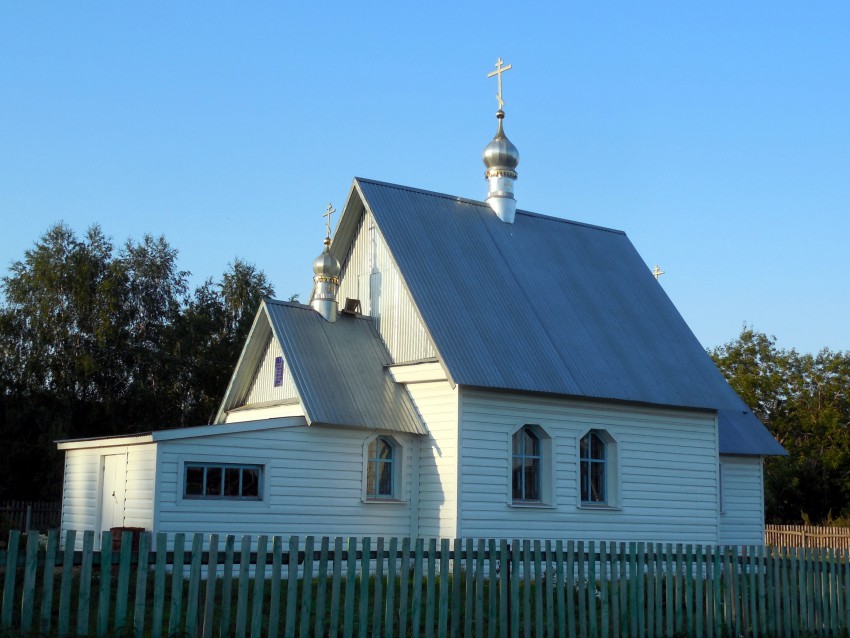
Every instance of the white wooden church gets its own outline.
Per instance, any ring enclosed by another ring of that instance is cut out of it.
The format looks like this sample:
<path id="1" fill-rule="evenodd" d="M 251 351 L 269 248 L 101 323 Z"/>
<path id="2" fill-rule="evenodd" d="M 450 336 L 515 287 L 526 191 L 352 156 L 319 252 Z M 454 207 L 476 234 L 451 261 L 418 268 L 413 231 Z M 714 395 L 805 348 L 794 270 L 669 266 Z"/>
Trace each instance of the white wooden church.
<path id="1" fill-rule="evenodd" d="M 490 192 L 485 202 L 355 178 L 334 234 L 314 263 L 314 289 L 309 305 L 267 299 L 259 310 L 214 424 L 131 436 L 58 442 L 65 454 L 62 528 L 84 530 L 136 527 L 152 531 L 293 535 L 579 539 L 745 544 L 763 544 L 763 457 L 786 453 L 723 378 L 623 232 L 518 209 L 513 193 L 519 154 L 504 134 L 500 107 L 497 134 L 483 152 Z"/>

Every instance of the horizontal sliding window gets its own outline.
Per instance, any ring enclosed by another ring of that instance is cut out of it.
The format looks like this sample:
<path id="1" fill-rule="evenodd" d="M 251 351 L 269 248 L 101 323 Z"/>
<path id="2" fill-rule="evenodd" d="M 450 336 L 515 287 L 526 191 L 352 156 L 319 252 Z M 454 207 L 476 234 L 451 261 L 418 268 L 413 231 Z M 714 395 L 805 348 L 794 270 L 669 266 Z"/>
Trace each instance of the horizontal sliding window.
<path id="1" fill-rule="evenodd" d="M 262 497 L 260 486 L 262 478 L 263 466 L 257 465 L 198 463 L 185 463 L 184 490 L 184 497 L 194 499 L 231 499 L 258 500 Z"/>

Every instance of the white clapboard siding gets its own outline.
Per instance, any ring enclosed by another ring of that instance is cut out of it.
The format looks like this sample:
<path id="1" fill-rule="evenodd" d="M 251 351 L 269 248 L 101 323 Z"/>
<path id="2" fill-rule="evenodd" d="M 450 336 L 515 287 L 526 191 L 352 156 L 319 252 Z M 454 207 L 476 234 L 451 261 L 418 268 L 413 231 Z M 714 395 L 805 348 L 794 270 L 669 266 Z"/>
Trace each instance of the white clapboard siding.
<path id="1" fill-rule="evenodd" d="M 347 297 L 360 299 L 362 312 L 376 318 L 378 330 L 394 362 L 401 363 L 434 357 L 436 352 L 422 321 L 399 274 L 390 252 L 371 214 L 367 211 L 363 216 L 358 227 L 348 255 L 343 260 L 338 297 L 341 307 Z"/>
<path id="2" fill-rule="evenodd" d="M 99 511 L 98 504 L 101 467 L 100 454 L 99 449 L 83 449 L 65 451 L 61 521 L 62 537 L 67 530 L 96 530 L 96 519 Z"/>
<path id="3" fill-rule="evenodd" d="M 124 526 L 152 530 L 154 515 L 154 498 L 156 483 L 156 443 L 147 445 L 128 447 L 125 501 L 125 513 Z"/>
<path id="4" fill-rule="evenodd" d="M 552 538 L 717 543 L 717 444 L 715 418 L 713 414 L 678 410 L 653 409 L 462 389 L 461 400 L 460 449 L 461 457 L 459 536 L 467 537 Z M 524 507 L 511 504 L 510 485 L 511 434 L 525 424 L 538 424 L 551 438 L 551 481 L 554 491 L 546 507 Z M 578 440 L 590 429 L 606 430 L 616 441 L 615 486 L 618 490 L 616 507 L 605 510 L 579 507 Z"/>
<path id="5" fill-rule="evenodd" d="M 103 532 L 100 528 L 101 492 L 103 477 L 103 457 L 107 455 L 126 455 L 124 516 L 122 527 L 136 527 L 153 530 L 153 501 L 155 488 L 156 444 L 124 445 L 121 438 L 116 438 L 111 446 L 110 439 L 106 439 L 97 447 L 83 447 L 79 449 L 66 449 L 65 456 L 62 503 L 61 528 L 63 533 L 68 530 Z M 78 534 L 77 549 L 82 548 L 82 534 Z"/>
<path id="6" fill-rule="evenodd" d="M 764 544 L 763 466 L 761 457 L 745 457 L 721 456 L 720 461 L 722 476 L 723 504 L 720 516 L 720 542 L 724 544 Z"/>
<path id="7" fill-rule="evenodd" d="M 457 392 L 446 380 L 408 384 L 407 388 L 419 414 L 430 433 L 420 441 L 419 473 L 418 532 L 419 537 L 445 537 L 452 538 L 457 536 L 457 475 L 458 471 L 457 440 L 458 409 Z"/>
<path id="8" fill-rule="evenodd" d="M 163 532 L 299 535 L 407 536 L 411 534 L 410 495 L 415 437 L 403 434 L 392 435 L 401 446 L 401 498 L 396 502 L 364 502 L 365 442 L 376 434 L 371 430 L 316 427 L 304 425 L 159 442 L 160 454 L 157 530 Z M 260 464 L 264 467 L 264 492 L 262 501 L 214 500 L 183 499 L 183 463 L 192 462 Z"/>
<path id="9" fill-rule="evenodd" d="M 291 372 L 283 354 L 282 349 L 277 339 L 271 337 L 264 354 L 258 366 L 245 400 L 244 405 L 251 405 L 282 401 L 299 398 Z M 275 373 L 275 360 L 278 356 L 283 358 L 283 374 L 282 385 L 274 387 Z"/>

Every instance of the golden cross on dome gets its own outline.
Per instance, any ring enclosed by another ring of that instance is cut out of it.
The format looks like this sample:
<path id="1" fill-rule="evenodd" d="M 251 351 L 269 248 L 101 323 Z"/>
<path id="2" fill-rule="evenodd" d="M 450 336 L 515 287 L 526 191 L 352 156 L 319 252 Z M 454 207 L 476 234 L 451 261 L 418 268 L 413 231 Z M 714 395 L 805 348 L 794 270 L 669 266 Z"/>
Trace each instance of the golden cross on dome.
<path id="1" fill-rule="evenodd" d="M 502 97 L 502 79 L 501 74 L 506 71 L 511 69 L 513 65 L 502 66 L 505 62 L 499 57 L 495 66 L 497 70 L 488 74 L 488 78 L 495 76 L 498 78 L 498 89 L 497 98 L 499 105 L 499 110 L 501 110 L 504 104 Z"/>
<path id="2" fill-rule="evenodd" d="M 660 276 L 666 274 L 665 271 L 661 270 L 659 266 L 656 264 L 652 272 L 652 273 L 656 280 L 658 280 Z"/>
<path id="3" fill-rule="evenodd" d="M 336 212 L 331 203 L 329 203 L 325 213 L 322 216 L 326 218 L 326 233 L 327 231 L 326 239 L 330 239 L 331 233 L 331 227 L 330 218 L 332 214 Z"/>

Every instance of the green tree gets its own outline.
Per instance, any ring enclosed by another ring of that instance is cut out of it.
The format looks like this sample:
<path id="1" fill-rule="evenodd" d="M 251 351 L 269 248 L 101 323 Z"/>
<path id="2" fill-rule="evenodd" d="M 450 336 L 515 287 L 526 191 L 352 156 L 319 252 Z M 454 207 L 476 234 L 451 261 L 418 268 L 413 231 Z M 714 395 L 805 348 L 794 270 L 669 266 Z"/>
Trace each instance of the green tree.
<path id="1" fill-rule="evenodd" d="M 182 390 L 180 424 L 211 422 L 232 373 L 261 301 L 265 297 L 274 295 L 274 290 L 263 272 L 237 257 L 228 267 L 219 283 L 209 279 L 197 289 L 184 311 L 180 326 L 181 359 L 184 363 L 180 380 Z"/>
<path id="2" fill-rule="evenodd" d="M 789 457 L 770 457 L 765 462 L 765 493 L 766 517 L 769 522 L 799 522 L 802 516 L 819 523 L 833 517 L 850 517 L 850 354 L 823 349 L 816 356 L 777 348 L 776 339 L 745 326 L 737 339 L 709 352 L 729 382 L 789 453 Z"/>
<path id="3" fill-rule="evenodd" d="M 177 269 L 177 251 L 162 237 L 145 236 L 141 242 L 128 241 L 118 250 L 96 225 L 80 240 L 65 224 L 58 224 L 48 230 L 1 281 L 3 300 L 0 312 L 0 498 L 56 498 L 61 484 L 62 456 L 55 450 L 55 439 L 123 434 L 147 430 L 207 423 L 223 393 L 261 298 L 274 292 L 263 272 L 237 258 L 217 283 L 210 279 L 189 296 L 186 272 Z"/>

